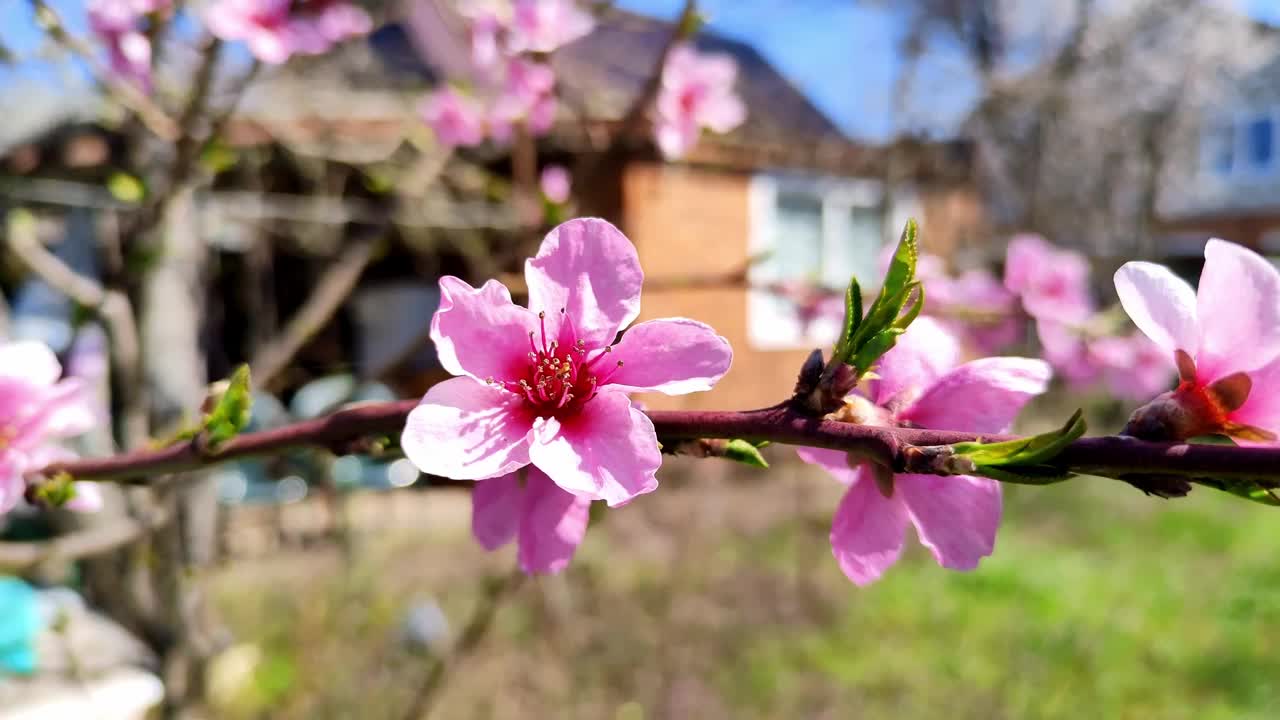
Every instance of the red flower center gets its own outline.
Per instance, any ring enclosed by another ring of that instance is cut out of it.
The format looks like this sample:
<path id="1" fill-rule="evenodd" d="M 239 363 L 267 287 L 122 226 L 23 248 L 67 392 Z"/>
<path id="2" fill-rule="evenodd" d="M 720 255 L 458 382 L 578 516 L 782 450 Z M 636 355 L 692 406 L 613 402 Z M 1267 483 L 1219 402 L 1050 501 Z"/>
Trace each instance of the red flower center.
<path id="1" fill-rule="evenodd" d="M 530 343 L 529 364 L 517 379 L 497 381 L 502 387 L 523 397 L 528 405 L 540 416 L 561 416 L 575 414 L 598 393 L 598 387 L 606 383 L 623 364 L 621 360 L 611 363 L 606 360 L 612 351 L 612 345 L 601 348 L 588 348 L 583 340 L 576 338 L 576 330 L 570 317 L 561 309 L 563 322 L 560 337 L 566 341 L 565 346 L 556 340 L 548 340 L 544 311 L 539 313 L 540 330 L 529 332 Z M 489 378 L 488 382 L 495 385 L 495 379 Z"/>

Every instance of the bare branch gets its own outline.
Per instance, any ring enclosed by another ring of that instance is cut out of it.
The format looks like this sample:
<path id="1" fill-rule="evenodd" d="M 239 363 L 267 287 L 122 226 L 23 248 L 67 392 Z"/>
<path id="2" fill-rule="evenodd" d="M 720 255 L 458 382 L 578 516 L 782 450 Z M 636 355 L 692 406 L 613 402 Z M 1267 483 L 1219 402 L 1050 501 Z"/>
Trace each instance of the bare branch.
<path id="1" fill-rule="evenodd" d="M 447 657 L 438 658 L 432 663 L 416 693 L 410 706 L 404 716 L 405 720 L 414 720 L 428 717 L 436 697 L 449 670 L 455 668 L 472 653 L 476 650 L 487 636 L 498 611 L 506 600 L 520 587 L 525 575 L 518 571 L 513 571 L 502 577 L 485 579 L 484 592 L 456 644 Z"/>
<path id="2" fill-rule="evenodd" d="M 126 294 L 102 286 L 93 279 L 80 275 L 44 247 L 39 238 L 35 219 L 12 211 L 7 222 L 9 244 L 15 256 L 35 275 L 101 320 L 110 336 L 111 363 L 121 382 L 121 386 L 130 389 L 131 396 L 124 404 L 122 424 L 126 445 L 130 447 L 140 445 L 147 435 L 148 421 L 139 335 L 131 304 Z"/>
<path id="3" fill-rule="evenodd" d="M 30 542 L 0 542 L 0 570 L 12 572 L 25 570 L 51 562 L 74 560 L 103 554 L 132 543 L 167 522 L 168 514 L 157 511 L 141 517 L 122 516 L 109 524 L 87 527 L 50 540 Z"/>
<path id="4" fill-rule="evenodd" d="M 353 240 L 334 261 L 319 280 L 308 298 L 287 323 L 280 334 L 256 353 L 250 362 L 254 387 L 267 387 L 275 377 L 285 369 L 293 358 L 317 332 L 325 326 L 353 291 L 359 279 L 372 260 L 381 241 L 378 237 L 368 236 Z"/>
<path id="5" fill-rule="evenodd" d="M 963 442 L 995 442 L 1013 439 L 1017 436 L 874 426 L 820 419 L 784 403 L 775 407 L 745 411 L 648 411 L 660 439 L 732 438 L 843 450 L 883 459 L 898 472 L 939 473 L 938 451 L 923 451 Z M 179 472 L 240 457 L 269 454 L 301 446 L 318 446 L 346 453 L 370 436 L 398 436 L 417 400 L 356 404 L 322 417 L 235 437 L 212 452 L 198 439 L 158 449 L 139 450 L 110 457 L 56 463 L 31 475 L 33 480 L 63 472 L 82 480 L 109 480 L 134 484 L 149 484 L 151 476 Z M 1148 442 L 1125 436 L 1083 438 L 1072 443 L 1049 464 L 1064 471 L 1113 476 L 1137 474 L 1169 474 L 1195 478 L 1244 478 L 1280 488 L 1280 447 L 1243 447 L 1205 444 Z"/>
<path id="6" fill-rule="evenodd" d="M 173 141 L 179 138 L 179 124 L 146 94 L 129 83 L 120 79 L 108 68 L 103 65 L 93 47 L 85 41 L 72 35 L 66 28 L 57 12 L 43 0 L 29 0 L 38 22 L 54 41 L 68 51 L 85 61 L 95 78 L 107 91 L 112 98 L 137 115 L 152 133 L 165 140 Z"/>

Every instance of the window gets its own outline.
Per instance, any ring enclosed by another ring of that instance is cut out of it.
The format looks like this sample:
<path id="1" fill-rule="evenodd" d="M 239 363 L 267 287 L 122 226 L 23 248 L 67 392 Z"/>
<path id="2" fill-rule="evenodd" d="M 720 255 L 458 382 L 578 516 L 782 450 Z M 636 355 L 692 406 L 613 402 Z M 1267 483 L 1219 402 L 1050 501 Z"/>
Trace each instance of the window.
<path id="1" fill-rule="evenodd" d="M 1235 162 L 1235 154 L 1234 150 L 1235 140 L 1234 125 L 1228 122 L 1212 124 L 1207 128 L 1202 142 L 1203 156 L 1203 166 L 1209 173 L 1219 175 L 1229 175 L 1233 170 Z"/>
<path id="2" fill-rule="evenodd" d="M 1251 169 L 1266 169 L 1270 167 L 1273 159 L 1273 120 L 1268 114 L 1252 118 L 1247 125 L 1247 158 Z"/>
<path id="3" fill-rule="evenodd" d="M 752 180 L 752 254 L 765 256 L 751 266 L 750 277 L 753 286 L 792 284 L 822 287 L 842 293 L 853 274 L 862 279 L 875 278 L 883 239 L 882 193 L 879 182 L 767 175 Z M 840 318 L 827 316 L 808 317 L 800 302 L 763 289 L 753 289 L 748 295 L 748 336 L 753 347 L 764 349 L 806 348 L 831 343 L 839 329 Z"/>
<path id="4" fill-rule="evenodd" d="M 1277 167 L 1276 140 L 1276 115 L 1272 110 L 1245 112 L 1234 117 L 1210 119 L 1205 125 L 1201 138 L 1201 170 L 1205 175 L 1237 181 L 1245 180 L 1275 171 Z"/>

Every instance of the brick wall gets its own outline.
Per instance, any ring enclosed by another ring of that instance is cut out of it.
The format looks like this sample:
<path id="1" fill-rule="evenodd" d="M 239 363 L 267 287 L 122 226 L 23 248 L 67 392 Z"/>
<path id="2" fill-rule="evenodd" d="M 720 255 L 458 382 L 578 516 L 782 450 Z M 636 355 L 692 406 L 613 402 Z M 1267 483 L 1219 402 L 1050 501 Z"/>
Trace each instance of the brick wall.
<path id="1" fill-rule="evenodd" d="M 624 171 L 622 228 L 637 245 L 647 284 L 698 274 L 730 273 L 743 267 L 747 259 L 749 223 L 748 200 L 749 175 L 671 165 L 633 164 Z M 746 291 L 742 288 L 664 289 L 645 287 L 641 320 L 670 316 L 684 316 L 706 322 L 727 338 L 736 352 L 732 369 L 712 392 L 670 398 L 658 395 L 639 396 L 641 401 L 653 409 L 729 409 L 757 407 L 779 401 L 791 392 L 797 371 L 807 353 L 803 351 L 759 351 L 748 348 Z"/>

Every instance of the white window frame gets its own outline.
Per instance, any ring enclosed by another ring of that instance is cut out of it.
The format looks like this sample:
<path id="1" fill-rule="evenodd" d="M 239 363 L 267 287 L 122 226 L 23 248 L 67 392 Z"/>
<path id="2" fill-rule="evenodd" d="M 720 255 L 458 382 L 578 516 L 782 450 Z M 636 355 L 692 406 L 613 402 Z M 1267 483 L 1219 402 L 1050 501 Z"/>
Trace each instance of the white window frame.
<path id="1" fill-rule="evenodd" d="M 1280 169 L 1280 107 L 1271 107 L 1247 109 L 1220 115 L 1206 115 L 1200 129 L 1199 142 L 1200 174 L 1205 177 L 1220 181 L 1239 183 L 1275 177 Z M 1254 121 L 1265 118 L 1271 121 L 1271 158 L 1264 166 L 1254 166 L 1250 159 L 1250 126 Z M 1212 149 L 1208 141 L 1210 130 L 1228 125 L 1233 130 L 1232 145 L 1233 160 L 1230 169 L 1225 172 L 1212 167 Z"/>
<path id="2" fill-rule="evenodd" d="M 749 253 L 751 257 L 774 251 L 777 199 L 780 194 L 812 195 L 821 201 L 823 256 L 833 255 L 832 244 L 841 240 L 840 223 L 847 222 L 855 208 L 873 209 L 881 214 L 882 226 L 880 248 L 885 244 L 885 194 L 883 182 L 878 180 L 842 178 L 784 173 L 756 174 L 751 180 L 749 188 Z M 775 311 L 775 295 L 765 290 L 749 289 L 747 296 L 747 326 L 749 347 L 759 350 L 784 350 L 807 349 L 831 342 L 832 338 L 814 332 L 814 327 L 804 328 L 792 317 L 781 317 Z M 754 286 L 768 281 L 759 265 L 753 265 L 748 271 L 749 283 Z"/>

